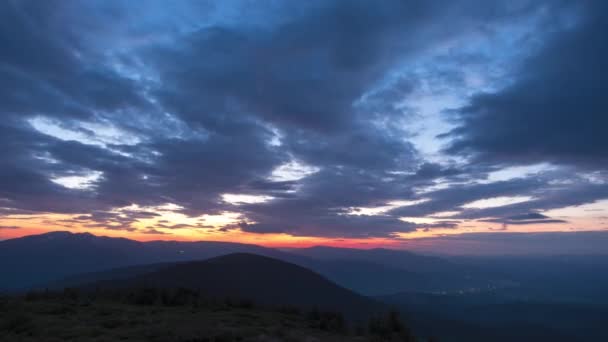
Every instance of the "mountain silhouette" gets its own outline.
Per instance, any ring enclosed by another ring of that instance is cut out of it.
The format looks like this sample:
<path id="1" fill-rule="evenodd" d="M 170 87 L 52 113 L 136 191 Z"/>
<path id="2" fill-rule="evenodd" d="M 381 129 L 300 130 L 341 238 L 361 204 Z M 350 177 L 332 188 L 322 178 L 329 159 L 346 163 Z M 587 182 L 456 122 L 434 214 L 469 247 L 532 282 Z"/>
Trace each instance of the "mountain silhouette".
<path id="1" fill-rule="evenodd" d="M 44 234 L 0 241 L 0 269 L 6 275 L 0 283 L 0 291 L 19 291 L 35 288 L 66 286 L 86 280 L 95 281 L 103 278 L 110 274 L 113 279 L 118 268 L 122 269 L 122 278 L 139 274 L 161 264 L 206 259 L 232 253 L 252 253 L 275 258 L 302 266 L 318 273 L 338 284 L 356 292 L 371 296 L 389 294 L 404 291 L 426 291 L 463 288 L 470 285 L 472 279 L 478 283 L 484 277 L 466 278 L 466 272 L 456 265 L 439 258 L 423 256 L 403 251 L 383 250 L 363 250 L 340 248 L 318 247 L 285 251 L 253 245 L 225 242 L 201 241 L 196 242 L 164 241 L 143 242 L 120 238 L 97 236 L 87 233 L 52 232 Z M 123 269 L 130 266 L 128 271 Z"/>
<path id="2" fill-rule="evenodd" d="M 290 253 L 322 262 L 317 270 L 326 275 L 324 269 L 332 269 L 326 274 L 330 274 L 332 279 L 341 284 L 356 285 L 352 288 L 367 295 L 382 295 L 405 291 L 425 292 L 440 291 L 451 291 L 474 287 L 486 287 L 495 282 L 498 277 L 490 271 L 481 271 L 476 267 L 467 266 L 438 257 L 416 254 L 408 251 L 381 248 L 367 249 L 340 248 L 324 246 L 317 246 L 309 248 L 289 249 Z M 350 272 L 350 265 L 355 266 L 360 272 Z"/>
<path id="3" fill-rule="evenodd" d="M 316 246 L 308 248 L 294 249 L 289 251 L 295 254 L 322 260 L 353 260 L 371 262 L 411 272 L 430 273 L 454 273 L 462 271 L 462 267 L 439 257 L 421 255 L 402 250 L 395 250 L 382 248 L 366 249 L 340 248 L 324 246 Z"/>
<path id="4" fill-rule="evenodd" d="M 365 315 L 381 308 L 381 304 L 335 284 L 315 272 L 300 266 L 265 256 L 248 253 L 234 253 L 228 255 L 212 258 L 207 260 L 176 263 L 158 266 L 152 272 L 136 275 L 132 278 L 104 280 L 84 285 L 84 288 L 100 288 L 104 289 L 121 288 L 158 288 L 173 289 L 182 288 L 198 290 L 205 296 L 215 298 L 225 298 L 248 299 L 260 304 L 276 306 L 288 305 L 304 308 L 314 308 L 339 311 L 351 316 Z M 118 270 L 115 274 L 121 274 Z"/>
<path id="5" fill-rule="evenodd" d="M 87 233 L 75 233 L 60 231 L 0 241 L 0 270 L 7 275 L 0 284 L 0 290 L 22 290 L 37 286 L 45 286 L 49 283 L 76 274 L 96 272 L 130 266 L 204 259 L 236 252 L 247 252 L 274 256 L 282 252 L 259 246 L 235 243 L 202 241 L 193 242 L 160 241 L 142 242 L 121 238 L 97 236 Z"/>

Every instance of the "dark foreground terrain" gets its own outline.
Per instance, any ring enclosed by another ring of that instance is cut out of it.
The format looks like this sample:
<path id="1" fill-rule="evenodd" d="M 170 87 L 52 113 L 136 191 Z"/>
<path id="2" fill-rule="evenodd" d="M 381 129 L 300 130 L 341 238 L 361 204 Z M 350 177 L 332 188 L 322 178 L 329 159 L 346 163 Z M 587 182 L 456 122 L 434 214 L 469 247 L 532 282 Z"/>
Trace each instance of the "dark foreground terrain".
<path id="1" fill-rule="evenodd" d="M 0 341 L 179 341 L 183 342 L 260 341 L 416 341 L 394 312 L 373 318 L 365 322 L 347 322 L 341 314 L 316 310 L 302 311 L 293 307 L 261 308 L 246 300 L 204 300 L 194 292 L 186 290 L 172 290 L 138 289 L 89 294 L 83 294 L 74 290 L 68 290 L 61 293 L 31 293 L 24 296 L 0 297 Z"/>
<path id="2" fill-rule="evenodd" d="M 333 334 L 346 341 L 355 337 L 355 331 L 368 331 L 369 317 L 396 308 L 416 336 L 436 336 L 443 342 L 530 341 L 608 341 L 606 325 L 608 314 L 608 259 L 607 255 L 485 256 L 438 257 L 418 255 L 406 251 L 379 249 L 366 250 L 320 247 L 283 251 L 251 245 L 212 242 L 138 241 L 64 232 L 54 232 L 0 242 L 0 293 L 22 295 L 32 290 L 62 291 L 66 288 L 78 288 L 81 292 L 101 289 L 118 291 L 139 287 L 158 289 L 155 296 L 162 297 L 162 289 L 189 288 L 214 298 L 246 298 L 256 305 L 248 310 L 261 318 L 270 316 L 275 327 L 282 327 L 282 312 L 262 308 L 287 306 L 300 308 L 301 316 L 293 318 L 301 326 L 314 331 L 299 334 L 331 341 Z M 336 330 L 328 314 L 322 324 L 310 324 L 306 314 L 315 307 L 322 311 L 339 312 L 349 324 L 347 334 Z M 140 306 L 131 307 L 133 299 L 109 303 L 135 312 L 138 318 Z M 26 306 L 25 311 L 37 322 L 35 326 L 46 327 L 45 318 Z M 213 313 L 241 309 L 233 304 L 208 309 L 204 304 L 201 309 Z M 142 333 L 157 328 L 146 323 L 133 332 L 138 339 L 149 340 Z M 179 316 L 175 307 L 160 305 L 161 317 Z M 4 310 L 3 321 L 6 316 L 19 324 L 19 310 Z M 6 329 L 0 335 L 0 342 L 15 340 L 15 334 Z M 57 335 L 42 332 L 35 340 L 44 341 Z M 275 334 L 267 328 L 260 336 L 276 336 L 280 340 L 290 340 Z M 75 306 L 87 318 L 93 308 Z M 57 327 L 77 329 L 79 325 L 65 324 L 59 321 Z M 139 302 L 154 308 L 149 300 L 140 295 Z M 248 327 L 248 323 L 237 317 L 233 321 Z M 300 330 L 288 326 L 282 330 L 294 333 Z M 214 323 L 206 325 L 215 329 L 224 325 Z M 36 309 L 36 302 L 23 302 Z M 207 321 L 213 321 L 215 316 L 209 314 Z M 184 319 L 199 322 L 197 317 Z M 352 321 L 364 322 L 356 327 Z M 112 336 L 101 340 L 117 340 Z M 111 314 L 110 318 L 123 316 Z"/>

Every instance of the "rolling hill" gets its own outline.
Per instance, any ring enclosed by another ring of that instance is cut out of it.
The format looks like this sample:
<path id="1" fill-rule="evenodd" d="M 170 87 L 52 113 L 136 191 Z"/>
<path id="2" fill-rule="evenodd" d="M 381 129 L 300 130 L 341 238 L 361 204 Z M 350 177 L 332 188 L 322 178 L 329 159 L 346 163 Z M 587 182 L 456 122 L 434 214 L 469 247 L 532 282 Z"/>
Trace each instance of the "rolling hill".
<path id="1" fill-rule="evenodd" d="M 200 261 L 195 261 L 164 265 L 150 272 L 127 278 L 102 280 L 84 285 L 83 288 L 140 288 L 144 287 L 169 289 L 184 288 L 198 290 L 205 296 L 213 298 L 239 298 L 252 300 L 256 303 L 273 306 L 290 305 L 309 309 L 315 307 L 322 309 L 351 313 L 354 317 L 359 313 L 366 315 L 382 307 L 379 303 L 337 285 L 318 274 L 300 266 L 264 256 L 247 253 L 236 253 Z"/>
<path id="2" fill-rule="evenodd" d="M 429 273 L 453 273 L 462 271 L 463 267 L 459 265 L 438 257 L 428 256 L 416 254 L 408 251 L 387 249 L 383 248 L 366 249 L 340 248 L 324 246 L 315 246 L 310 248 L 288 249 L 291 253 L 321 260 L 339 260 L 362 261 L 371 262 L 410 272 Z"/>
<path id="3" fill-rule="evenodd" d="M 0 268 L 6 276 L 0 284 L 0 291 L 27 289 L 36 286 L 44 286 L 48 283 L 71 275 L 94 272 L 130 266 L 204 259 L 236 252 L 247 252 L 272 256 L 282 252 L 253 245 L 218 242 L 188 242 L 162 241 L 142 242 L 126 239 L 97 236 L 87 233 L 52 232 L 48 233 L 0 241 Z"/>
<path id="4" fill-rule="evenodd" d="M 160 241 L 142 242 L 120 238 L 101 237 L 86 233 L 52 232 L 44 234 L 0 241 L 0 268 L 6 275 L 0 285 L 0 291 L 25 290 L 34 287 L 46 287 L 77 280 L 87 273 L 92 274 L 127 267 L 135 267 L 130 272 L 156 264 L 206 259 L 232 253 L 252 253 L 271 257 L 299 265 L 319 273 L 332 281 L 353 291 L 367 295 L 383 295 L 405 291 L 431 291 L 463 288 L 473 282 L 479 283 L 480 279 L 468 279 L 463 273 L 454 271 L 458 266 L 438 258 L 422 256 L 402 251 L 380 250 L 367 251 L 351 249 L 320 248 L 284 251 L 253 245 L 234 243 L 202 241 L 195 242 Z M 77 276 L 71 280 L 65 277 Z"/>

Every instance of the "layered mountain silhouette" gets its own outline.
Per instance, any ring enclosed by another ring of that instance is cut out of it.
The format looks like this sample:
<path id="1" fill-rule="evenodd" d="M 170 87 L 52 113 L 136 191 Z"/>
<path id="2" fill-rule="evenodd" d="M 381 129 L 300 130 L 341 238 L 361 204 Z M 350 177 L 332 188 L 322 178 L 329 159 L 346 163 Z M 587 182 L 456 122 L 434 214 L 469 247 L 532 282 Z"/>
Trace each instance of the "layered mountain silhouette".
<path id="1" fill-rule="evenodd" d="M 443 340 L 606 340 L 603 325 L 606 314 L 605 277 L 606 258 L 601 256 L 521 257 L 480 258 L 466 257 L 439 258 L 420 255 L 405 251 L 382 249 L 365 250 L 325 247 L 279 250 L 253 245 L 219 242 L 187 242 L 165 241 L 142 242 L 120 238 L 101 237 L 85 233 L 53 232 L 39 235 L 0 241 L 0 291 L 71 287 L 90 288 L 131 288 L 135 287 L 184 288 L 199 290 L 202 296 L 251 300 L 259 304 L 313 307 L 344 312 L 347 316 L 364 315 L 381 308 L 396 307 L 406 315 L 408 323 L 422 335 L 436 336 Z"/>
<path id="2" fill-rule="evenodd" d="M 251 253 L 267 256 L 299 265 L 317 272 L 332 281 L 351 290 L 367 295 L 382 295 L 405 291 L 424 291 L 467 286 L 471 281 L 458 266 L 439 258 L 418 255 L 407 252 L 384 250 L 364 250 L 318 247 L 309 249 L 284 251 L 253 245 L 235 243 L 202 241 L 196 242 L 158 241 L 142 242 L 121 238 L 100 237 L 87 233 L 53 232 L 44 234 L 0 241 L 0 268 L 5 275 L 0 283 L 0 291 L 15 290 L 26 290 L 33 287 L 46 287 L 53 284 L 70 284 L 75 280 L 79 281 L 83 273 L 90 273 L 95 280 L 98 272 L 133 266 L 124 276 L 137 274 L 158 264 L 207 259 L 232 253 Z"/>
<path id="3" fill-rule="evenodd" d="M 425 256 L 402 250 L 394 250 L 382 248 L 367 249 L 339 248 L 324 246 L 315 246 L 308 248 L 293 249 L 289 251 L 295 254 L 322 260 L 340 260 L 363 261 L 371 262 L 411 272 L 427 273 L 432 272 L 451 273 L 460 272 L 464 269 L 459 265 L 438 257 Z"/>
<path id="4" fill-rule="evenodd" d="M 155 265 L 146 273 L 141 266 L 136 272 L 140 274 L 127 278 L 123 276 L 133 269 L 118 270 L 101 274 L 107 278 L 80 286 L 88 289 L 137 288 L 176 289 L 181 288 L 199 290 L 205 297 L 247 299 L 265 305 L 278 306 L 287 305 L 308 308 L 316 307 L 320 309 L 340 311 L 346 313 L 361 313 L 368 314 L 382 307 L 379 303 L 335 284 L 318 274 L 303 267 L 268 257 L 249 253 L 235 253 L 200 261 L 182 262 L 173 264 Z"/>
<path id="5" fill-rule="evenodd" d="M 128 266 L 204 259 L 236 252 L 247 252 L 272 256 L 282 252 L 253 245 L 218 242 L 187 242 L 163 241 L 141 242 L 127 239 L 96 236 L 89 233 L 52 232 L 44 234 L 28 236 L 21 238 L 0 241 L 0 268 L 6 276 L 0 284 L 0 290 L 22 290 L 37 286 L 43 286 L 50 282 L 75 274 L 95 272 Z"/>

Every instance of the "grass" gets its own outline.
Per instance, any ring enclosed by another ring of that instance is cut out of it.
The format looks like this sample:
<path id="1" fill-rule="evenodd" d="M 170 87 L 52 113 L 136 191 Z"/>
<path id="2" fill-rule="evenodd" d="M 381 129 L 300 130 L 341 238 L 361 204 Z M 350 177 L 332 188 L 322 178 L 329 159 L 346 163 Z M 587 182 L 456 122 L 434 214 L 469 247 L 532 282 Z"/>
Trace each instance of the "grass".
<path id="1" fill-rule="evenodd" d="M 0 341 L 49 341 L 122 341 L 195 342 L 272 341 L 303 342 L 326 341 L 404 341 L 408 339 L 387 338 L 380 336 L 358 336 L 346 329 L 340 315 L 330 313 L 304 312 L 291 308 L 272 309 L 255 307 L 251 302 L 235 304 L 229 301 L 207 302 L 203 305 L 197 304 L 166 305 L 155 303 L 142 304 L 111 298 L 84 299 L 63 295 L 8 297 L 0 299 Z"/>

